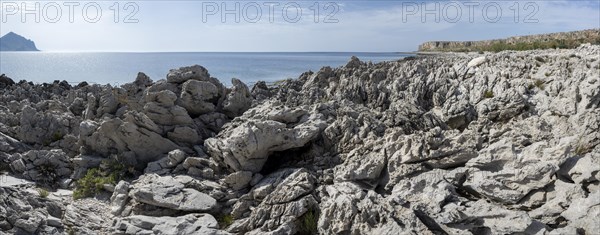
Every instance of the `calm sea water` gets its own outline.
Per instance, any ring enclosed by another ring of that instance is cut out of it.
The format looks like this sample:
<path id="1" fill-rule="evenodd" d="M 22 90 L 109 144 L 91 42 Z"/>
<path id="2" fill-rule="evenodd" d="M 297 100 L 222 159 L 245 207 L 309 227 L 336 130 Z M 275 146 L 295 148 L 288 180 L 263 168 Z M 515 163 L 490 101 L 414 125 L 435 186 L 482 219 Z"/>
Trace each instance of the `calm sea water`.
<path id="1" fill-rule="evenodd" d="M 65 53 L 43 52 L 0 52 L 0 71 L 16 81 L 23 80 L 32 81 L 37 83 L 50 82 L 57 80 L 64 80 L 75 84 L 82 81 L 93 83 L 118 85 L 130 82 L 135 79 L 138 72 L 144 72 L 155 81 L 166 77 L 169 69 L 198 64 L 207 68 L 212 76 L 229 85 L 231 78 L 235 77 L 249 84 L 260 80 L 267 81 L 274 81 L 289 78 L 296 78 L 302 73 L 309 70 L 317 71 L 324 66 L 338 67 L 347 63 L 351 56 L 355 55 L 363 61 L 381 62 L 400 59 L 409 55 L 398 53 L 258 53 Z"/>

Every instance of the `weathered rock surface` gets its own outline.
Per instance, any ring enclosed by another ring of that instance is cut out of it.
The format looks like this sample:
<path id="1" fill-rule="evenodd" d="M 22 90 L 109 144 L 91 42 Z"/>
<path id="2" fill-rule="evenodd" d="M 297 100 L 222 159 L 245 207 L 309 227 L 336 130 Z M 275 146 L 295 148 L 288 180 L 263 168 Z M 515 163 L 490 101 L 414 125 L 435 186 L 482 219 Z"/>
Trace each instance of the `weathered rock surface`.
<path id="1" fill-rule="evenodd" d="M 281 151 L 304 146 L 310 141 L 315 139 L 325 126 L 322 115 L 316 113 L 310 114 L 299 109 L 289 109 L 285 107 L 273 105 L 272 107 L 266 106 L 250 110 L 241 117 L 228 124 L 222 132 L 215 138 L 206 140 L 205 144 L 209 154 L 222 162 L 235 171 L 244 171 L 259 172 L 262 168 L 270 154 L 277 151 Z M 270 111 L 265 114 L 268 109 Z"/>
<path id="2" fill-rule="evenodd" d="M 199 234 L 204 234 L 225 235 L 230 233 L 218 230 L 218 225 L 216 220 L 211 214 L 188 214 L 188 215 L 176 217 L 155 217 L 139 215 L 131 216 L 119 219 L 115 222 L 116 234 L 155 234 L 159 235 L 178 234 L 186 235 Z"/>
<path id="3" fill-rule="evenodd" d="M 11 169 L 16 173 L 22 175 L 25 179 L 52 184 L 61 179 L 69 178 L 72 172 L 71 168 L 72 168 L 70 160 L 63 151 L 59 149 L 49 151 L 45 150 L 32 150 L 22 154 L 16 154 L 12 156 L 13 161 L 10 164 Z"/>
<path id="4" fill-rule="evenodd" d="M 0 94 L 0 169 L 35 182 L 21 183 L 12 179 L 0 190 L 0 233 L 155 234 L 573 234 L 594 234 L 598 229 L 600 178 L 600 46 L 584 45 L 576 49 L 476 54 L 449 54 L 412 58 L 375 64 L 362 62 L 354 56 L 346 66 L 304 73 L 297 79 L 288 79 L 273 85 L 258 81 L 251 89 L 235 78 L 227 89 L 202 66 L 194 66 L 171 70 L 166 80 L 154 81 L 140 73 L 134 82 L 118 87 L 83 84 L 74 87 L 59 81 L 49 84 L 18 83 L 7 85 Z M 65 188 L 81 187 L 84 181 L 78 181 L 90 168 L 117 169 L 94 176 L 91 188 L 99 189 L 94 198 L 73 200 L 69 190 L 50 190 L 49 196 L 37 191 L 33 183 Z"/>
<path id="5" fill-rule="evenodd" d="M 186 188 L 185 185 L 179 182 L 172 177 L 161 177 L 155 174 L 146 174 L 133 183 L 129 192 L 129 197 L 137 201 L 155 206 L 177 210 L 186 211 L 210 211 L 216 207 L 216 200 L 208 195 L 191 188 Z"/>

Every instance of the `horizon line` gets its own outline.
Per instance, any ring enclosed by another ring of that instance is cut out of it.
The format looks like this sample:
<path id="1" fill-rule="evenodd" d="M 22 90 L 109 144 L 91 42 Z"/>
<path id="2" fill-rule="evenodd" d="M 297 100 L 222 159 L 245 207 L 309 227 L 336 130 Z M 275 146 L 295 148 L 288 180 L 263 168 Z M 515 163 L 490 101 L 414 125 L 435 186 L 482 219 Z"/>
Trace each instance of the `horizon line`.
<path id="1" fill-rule="evenodd" d="M 383 53 L 406 54 L 414 54 L 419 51 L 72 51 L 50 50 L 39 50 L 37 51 L 0 51 L 2 53 L 6 52 L 11 53 L 141 53 L 202 53 Z"/>

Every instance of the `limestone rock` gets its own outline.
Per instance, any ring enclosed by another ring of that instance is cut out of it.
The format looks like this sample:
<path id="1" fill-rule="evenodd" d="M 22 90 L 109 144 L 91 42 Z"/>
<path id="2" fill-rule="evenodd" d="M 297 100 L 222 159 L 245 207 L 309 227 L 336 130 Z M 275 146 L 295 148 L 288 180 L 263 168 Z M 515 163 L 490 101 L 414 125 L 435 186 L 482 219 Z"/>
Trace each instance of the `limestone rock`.
<path id="1" fill-rule="evenodd" d="M 248 186 L 248 185 L 252 179 L 252 172 L 246 171 L 239 171 L 241 172 L 236 172 L 229 175 L 224 178 L 224 180 L 225 184 L 229 186 L 234 190 L 239 190 L 244 188 Z"/>
<path id="2" fill-rule="evenodd" d="M 119 215 L 123 212 L 124 208 L 128 201 L 129 197 L 128 195 L 129 189 L 130 184 L 128 182 L 124 181 L 120 181 L 115 187 L 115 189 L 110 199 L 111 203 L 111 214 L 115 215 Z"/>
<path id="3" fill-rule="evenodd" d="M 208 211 L 216 207 L 216 200 L 213 198 L 192 188 L 186 188 L 183 184 L 176 181 L 170 176 L 161 177 L 155 174 L 148 174 L 139 178 L 131 187 L 129 192 L 129 196 L 137 201 L 161 207 L 184 211 Z"/>
<path id="4" fill-rule="evenodd" d="M 62 150 L 58 149 L 49 151 L 45 150 L 32 150 L 20 155 L 10 165 L 13 171 L 21 175 L 26 179 L 32 180 L 41 183 L 52 184 L 63 178 L 67 178 L 71 175 L 72 171 L 71 161 Z"/>
<path id="5" fill-rule="evenodd" d="M 233 78 L 232 81 L 233 87 L 227 96 L 223 103 L 223 110 L 228 117 L 234 118 L 243 114 L 247 110 L 251 107 L 253 99 L 248 87 L 244 83 L 237 79 Z"/>
<path id="6" fill-rule="evenodd" d="M 216 138 L 212 138 L 205 141 L 205 145 L 210 155 L 226 164 L 230 168 L 237 171 L 244 171 L 259 172 L 266 161 L 269 154 L 276 151 L 281 151 L 293 148 L 301 147 L 317 137 L 320 132 L 324 129 L 325 124 L 319 114 L 314 114 L 310 115 L 305 115 L 303 119 L 294 124 L 294 128 L 290 128 L 284 123 L 270 119 L 262 120 L 250 119 L 234 124 L 228 129 L 220 133 Z M 286 116 L 287 114 L 279 114 L 279 116 Z M 251 118 L 251 114 L 244 117 Z"/>
<path id="7" fill-rule="evenodd" d="M 155 217 L 139 215 L 135 215 L 118 219 L 115 222 L 113 227 L 118 234 L 155 234 L 159 235 L 178 234 L 186 235 L 199 234 L 204 234 L 225 235 L 230 233 L 224 231 L 218 230 L 218 224 L 215 218 L 209 214 L 189 214 L 177 217 L 170 217 L 166 216 L 160 217 Z"/>
<path id="8" fill-rule="evenodd" d="M 486 62 L 487 62 L 487 58 L 484 56 L 480 57 L 478 57 L 471 60 L 467 65 L 467 67 L 471 68 L 472 67 L 476 67 Z"/>
<path id="9" fill-rule="evenodd" d="M 171 83 L 182 83 L 188 80 L 193 79 L 198 79 L 202 80 L 209 79 L 210 77 L 210 73 L 209 75 L 208 70 L 203 67 L 198 65 L 194 65 L 194 66 L 187 67 L 183 67 L 178 69 L 171 69 L 167 75 L 167 81 Z"/>
<path id="10" fill-rule="evenodd" d="M 181 94 L 180 93 L 181 100 L 179 104 L 187 110 L 192 116 L 197 116 L 215 111 L 216 107 L 220 94 L 219 88 L 212 83 L 207 81 L 188 80 L 183 84 Z"/>

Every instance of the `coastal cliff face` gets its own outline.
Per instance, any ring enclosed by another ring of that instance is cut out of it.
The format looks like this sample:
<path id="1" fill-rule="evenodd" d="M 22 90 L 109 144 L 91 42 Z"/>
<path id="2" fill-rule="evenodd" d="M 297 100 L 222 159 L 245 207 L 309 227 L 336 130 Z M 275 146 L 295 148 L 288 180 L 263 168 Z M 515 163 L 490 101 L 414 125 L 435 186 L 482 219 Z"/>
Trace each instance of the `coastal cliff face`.
<path id="1" fill-rule="evenodd" d="M 473 41 L 439 41 L 425 42 L 419 46 L 419 50 L 424 52 L 429 51 L 488 51 L 497 49 L 493 47 L 515 47 L 520 46 L 524 47 L 533 46 L 554 48 L 559 47 L 561 48 L 577 46 L 584 43 L 600 44 L 600 29 L 592 29 L 588 30 L 555 33 L 523 36 L 517 36 L 504 39 Z M 537 48 L 525 48 L 528 49 L 539 49 Z M 508 48 L 511 49 L 519 49 L 517 48 Z"/>
<path id="2" fill-rule="evenodd" d="M 9 32 L 9 33 L 1 37 L 0 38 L 0 51 L 39 51 L 36 47 L 34 42 L 19 35 L 12 32 Z"/>
<path id="3" fill-rule="evenodd" d="M 171 70 L 166 79 L 154 82 L 141 72 L 134 82 L 118 87 L 81 84 L 75 87 L 59 82 L 39 85 L 23 82 L 5 85 L 0 97 L 0 158 L 2 165 L 11 175 L 29 180 L 0 186 L 0 230 L 9 233 L 17 232 L 47 234 L 75 232 L 79 234 L 385 234 L 588 234 L 600 230 L 597 219 L 600 215 L 600 46 L 584 45 L 576 49 L 517 52 L 511 51 L 492 54 L 452 54 L 408 58 L 395 62 L 365 63 L 354 57 L 346 66 L 304 73 L 298 79 L 282 81 L 270 86 L 261 81 L 250 88 L 238 80 L 228 89 L 199 65 Z M 92 184 L 96 197 L 73 200 L 71 190 L 83 188 L 94 173 L 98 179 L 107 174 L 119 173 L 119 181 L 96 181 Z M 62 189 L 45 194 L 35 191 L 41 186 Z"/>

